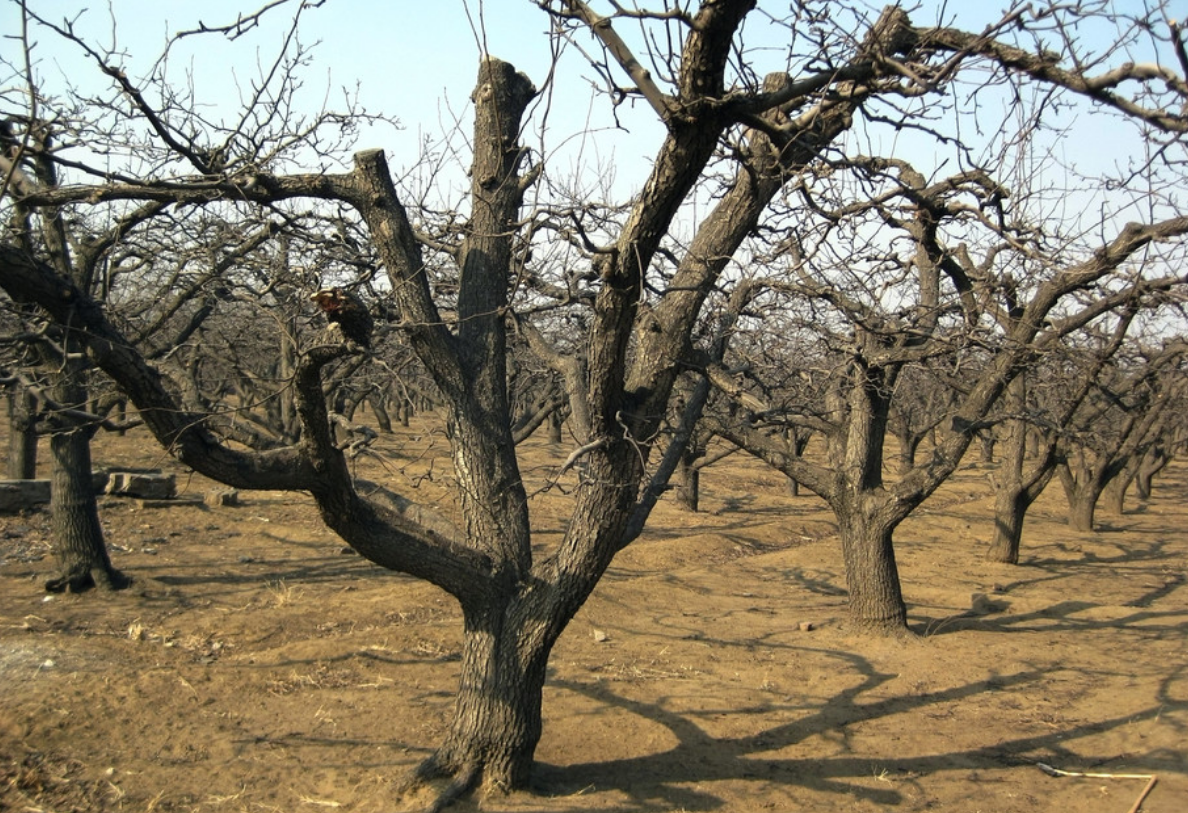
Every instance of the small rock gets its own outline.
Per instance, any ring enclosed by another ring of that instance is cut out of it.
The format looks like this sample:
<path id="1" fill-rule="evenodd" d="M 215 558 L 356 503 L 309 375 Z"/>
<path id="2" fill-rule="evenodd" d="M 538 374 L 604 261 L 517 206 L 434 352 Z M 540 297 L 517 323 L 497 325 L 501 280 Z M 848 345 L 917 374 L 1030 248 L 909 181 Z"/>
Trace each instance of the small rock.
<path id="1" fill-rule="evenodd" d="M 605 642 L 609 639 L 609 635 L 605 632 L 598 629 L 594 629 L 592 634 L 595 642 L 600 643 Z"/>
<path id="2" fill-rule="evenodd" d="M 970 596 L 971 609 L 971 613 L 975 615 L 987 615 L 999 611 L 1001 608 L 984 593 L 974 592 Z"/>
<path id="3" fill-rule="evenodd" d="M 806 632 L 812 631 L 815 629 L 815 625 L 813 622 L 805 621 L 801 621 L 798 625 L 799 631 Z"/>
<path id="4" fill-rule="evenodd" d="M 208 507 L 236 506 L 241 505 L 239 491 L 234 489 L 216 489 L 207 492 L 204 497 L 204 502 Z"/>

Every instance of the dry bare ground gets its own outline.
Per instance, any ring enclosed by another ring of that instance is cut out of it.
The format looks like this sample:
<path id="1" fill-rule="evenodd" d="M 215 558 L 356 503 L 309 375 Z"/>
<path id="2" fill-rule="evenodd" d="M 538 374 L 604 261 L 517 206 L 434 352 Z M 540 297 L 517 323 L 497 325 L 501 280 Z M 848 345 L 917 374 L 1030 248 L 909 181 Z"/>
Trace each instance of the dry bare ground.
<path id="1" fill-rule="evenodd" d="M 1050 489 L 1029 519 L 1022 567 L 983 563 L 990 513 L 989 467 L 969 465 L 898 532 L 898 551 L 916 639 L 900 642 L 859 637 L 846 628 L 843 573 L 831 518 L 814 496 L 789 497 L 779 476 L 737 455 L 704 474 L 702 514 L 661 505 L 645 538 L 625 552 L 558 645 L 552 660 L 535 794 L 469 800 L 460 811 L 1071 811 L 1127 813 L 1148 782 L 1143 778 L 1053 777 L 1038 762 L 1071 772 L 1159 776 L 1142 809 L 1151 813 L 1188 810 L 1188 466 L 1174 465 L 1146 509 L 1109 517 L 1095 534 L 1069 532 L 1058 487 Z M 459 612 L 444 593 L 346 554 L 303 495 L 246 494 L 240 507 L 141 508 L 129 501 L 105 500 L 101 509 L 114 559 L 137 583 L 122 595 L 45 596 L 40 586 L 51 569 L 44 513 L 0 519 L 0 811 L 391 811 L 395 782 L 442 737 L 458 668 Z M 444 439 L 424 425 L 410 435 L 380 440 L 386 462 L 362 461 L 361 469 L 431 501 L 444 493 Z M 100 465 L 171 465 L 145 436 L 100 439 L 95 458 Z M 533 497 L 542 547 L 559 538 L 562 483 Z M 533 443 L 529 476 L 539 490 L 569 449 Z M 181 476 L 183 491 L 200 494 L 211 484 Z"/>

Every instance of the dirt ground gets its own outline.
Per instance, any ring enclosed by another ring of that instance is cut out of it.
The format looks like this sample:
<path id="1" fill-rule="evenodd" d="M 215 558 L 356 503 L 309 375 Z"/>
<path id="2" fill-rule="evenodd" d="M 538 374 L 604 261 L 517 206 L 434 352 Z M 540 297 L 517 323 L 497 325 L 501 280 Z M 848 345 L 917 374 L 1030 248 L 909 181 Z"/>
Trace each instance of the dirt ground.
<path id="1" fill-rule="evenodd" d="M 1188 811 L 1188 465 L 1164 474 L 1149 505 L 1121 516 L 1102 515 L 1098 533 L 1071 533 L 1058 485 L 1031 512 L 1021 567 L 986 564 L 981 558 L 990 529 L 990 466 L 970 464 L 897 532 L 898 552 L 915 640 L 896 642 L 858 636 L 845 625 L 844 581 L 834 524 L 817 497 L 790 497 L 779 475 L 737 455 L 705 472 L 701 514 L 661 505 L 645 538 L 626 550 L 555 649 L 546 694 L 535 793 L 467 801 L 459 811 L 1070 811 L 1128 813 L 1152 774 L 1159 779 L 1141 808 L 1149 813 Z M 40 587 L 52 570 L 46 514 L 0 517 L 0 812 L 69 811 L 392 811 L 397 779 L 435 746 L 447 724 L 458 667 L 460 614 L 446 594 L 345 553 L 302 494 L 245 493 L 240 507 L 149 507 L 107 497 L 100 508 L 115 563 L 137 581 L 124 594 L 47 596 Z M 424 425 L 378 442 L 383 460 L 362 460 L 360 470 L 428 503 L 440 498 L 447 476 L 444 437 Z M 178 472 L 183 495 L 201 495 L 212 485 L 178 470 L 144 435 L 98 439 L 96 465 L 155 466 Z M 541 546 L 557 541 L 566 497 L 557 487 L 532 497 Z M 570 449 L 530 441 L 526 477 L 539 489 Z M 1065 771 L 1126 777 L 1050 776 L 1039 762 Z"/>

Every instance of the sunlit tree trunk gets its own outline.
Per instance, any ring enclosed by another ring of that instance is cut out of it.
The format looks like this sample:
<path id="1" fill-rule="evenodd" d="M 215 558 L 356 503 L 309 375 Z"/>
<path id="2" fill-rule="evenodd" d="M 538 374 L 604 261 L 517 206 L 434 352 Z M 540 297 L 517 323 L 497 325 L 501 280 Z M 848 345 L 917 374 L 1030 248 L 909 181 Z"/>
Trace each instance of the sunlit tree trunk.
<path id="1" fill-rule="evenodd" d="M 1029 426 L 1025 420 L 1012 419 L 1005 422 L 1001 460 L 996 474 L 993 534 L 986 556 L 989 561 L 1011 564 L 1018 563 L 1024 525 L 1027 512 L 1042 493 L 1055 473 L 1056 459 L 1054 443 L 1049 443 L 1039 450 L 1040 456 L 1033 461 L 1031 468 L 1025 471 Z M 1021 412 L 1026 402 L 1026 379 L 1022 373 L 1008 385 L 1004 398 L 1004 407 L 1008 414 Z"/>

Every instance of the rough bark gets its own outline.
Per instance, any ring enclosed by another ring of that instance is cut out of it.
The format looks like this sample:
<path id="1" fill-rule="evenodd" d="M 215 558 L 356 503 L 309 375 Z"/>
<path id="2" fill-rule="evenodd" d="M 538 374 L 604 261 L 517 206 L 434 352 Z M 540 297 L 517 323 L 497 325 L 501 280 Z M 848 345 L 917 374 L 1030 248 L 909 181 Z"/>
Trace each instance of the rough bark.
<path id="1" fill-rule="evenodd" d="M 92 475 L 90 445 L 95 429 L 67 416 L 55 415 L 50 418 L 51 496 L 50 508 L 53 546 L 59 574 L 44 585 L 51 592 L 81 592 L 94 587 L 109 590 L 124 589 L 132 581 L 113 567 L 108 554 L 100 521 Z M 55 401 L 65 405 L 82 404 L 86 391 L 79 379 L 82 371 L 79 362 L 68 362 L 63 370 L 53 373 L 58 379 L 52 391 Z"/>
<path id="2" fill-rule="evenodd" d="M 9 433 L 9 451 L 6 475 L 8 479 L 34 479 L 36 475 L 38 440 L 36 406 L 36 399 L 24 389 L 17 387 L 7 391 Z"/>
<path id="3" fill-rule="evenodd" d="M 700 484 L 700 470 L 694 465 L 696 458 L 686 454 L 681 456 L 678 468 L 678 481 L 675 493 L 678 503 L 687 510 L 695 513 L 699 510 Z"/>
<path id="4" fill-rule="evenodd" d="M 860 505 L 838 512 L 840 535 L 849 594 L 849 620 L 858 629 L 877 633 L 895 635 L 907 632 L 907 612 L 900 585 L 893 543 L 893 534 L 896 523 L 877 511 L 871 514 Z"/>
<path id="5" fill-rule="evenodd" d="M 995 490 L 994 528 L 987 554 L 988 561 L 1014 564 L 1018 562 L 1026 513 L 1049 483 L 1056 470 L 1056 445 L 1053 440 L 1045 444 L 1030 468 L 1025 473 L 1025 464 L 1030 426 L 1025 420 L 1015 418 L 1006 421 L 1002 446 L 1002 458 L 996 475 Z M 1008 387 L 1004 399 L 1004 409 L 1009 414 L 1022 413 L 1026 403 L 1026 379 L 1022 373 Z"/>

